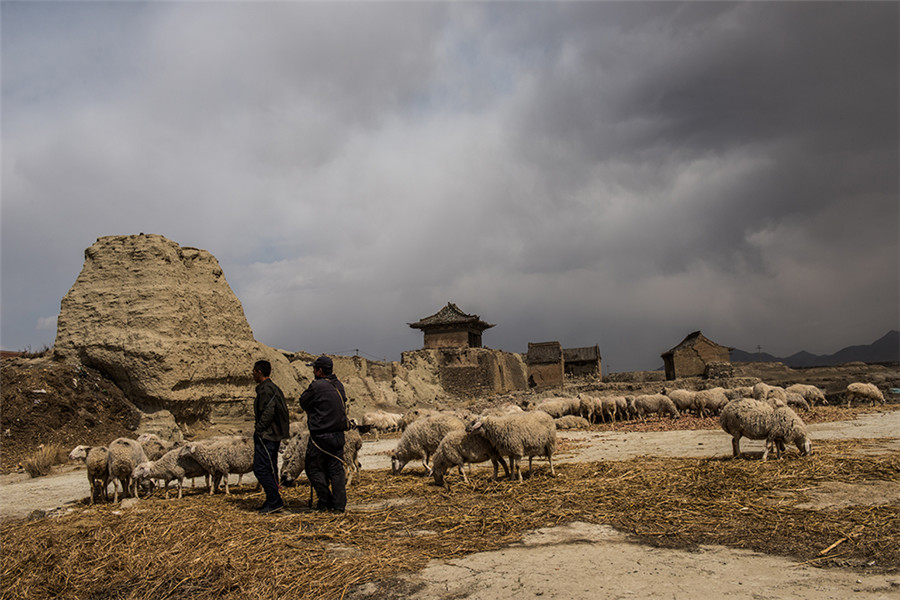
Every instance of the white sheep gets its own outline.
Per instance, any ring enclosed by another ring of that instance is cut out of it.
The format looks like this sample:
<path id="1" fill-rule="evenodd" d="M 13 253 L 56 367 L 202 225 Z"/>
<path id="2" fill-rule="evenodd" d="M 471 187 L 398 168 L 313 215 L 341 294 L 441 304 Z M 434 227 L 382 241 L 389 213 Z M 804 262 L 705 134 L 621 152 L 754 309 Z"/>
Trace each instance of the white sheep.
<path id="1" fill-rule="evenodd" d="M 555 397 L 541 400 L 534 406 L 534 410 L 542 411 L 548 414 L 553 418 L 559 418 L 568 415 L 576 415 L 580 413 L 581 407 L 581 401 L 577 398 Z"/>
<path id="2" fill-rule="evenodd" d="M 432 475 L 437 485 L 444 485 L 444 475 L 449 467 L 456 466 L 464 481 L 468 484 L 468 479 L 463 469 L 465 463 L 478 463 L 491 460 L 493 467 L 493 479 L 498 479 L 498 463 L 504 467 L 505 476 L 509 476 L 509 470 L 504 460 L 493 446 L 480 434 L 463 430 L 455 430 L 450 432 L 442 439 L 433 456 Z"/>
<path id="3" fill-rule="evenodd" d="M 149 461 L 154 461 L 159 459 L 166 453 L 173 448 L 173 443 L 162 440 L 157 434 L 148 433 L 139 435 L 136 441 L 140 443 Z"/>
<path id="4" fill-rule="evenodd" d="M 818 403 L 824 405 L 828 405 L 828 402 L 823 391 L 819 388 L 817 386 L 804 384 L 794 384 L 787 387 L 785 392 L 800 394 L 808 402 L 810 406 L 814 406 Z"/>
<path id="5" fill-rule="evenodd" d="M 805 411 L 810 411 L 810 405 L 802 395 L 794 392 L 786 391 L 786 405 L 796 409 L 801 409 Z"/>
<path id="6" fill-rule="evenodd" d="M 582 417 L 574 415 L 566 415 L 566 416 L 554 419 L 554 424 L 557 430 L 582 429 L 588 429 L 590 426 L 590 422 L 586 419 Z"/>
<path id="7" fill-rule="evenodd" d="M 724 388 L 718 387 L 712 389 L 697 391 L 694 396 L 694 407 L 700 417 L 708 415 L 718 415 L 722 409 L 729 401 L 729 399 Z"/>
<path id="8" fill-rule="evenodd" d="M 680 389 L 675 389 L 667 387 L 663 387 L 662 393 L 670 398 L 679 412 L 687 412 L 693 410 L 695 405 L 694 398 L 696 394 L 695 391 Z"/>
<path id="9" fill-rule="evenodd" d="M 449 414 L 437 414 L 428 417 L 417 419 L 408 426 L 403 433 L 397 447 L 391 453 L 393 474 L 399 474 L 407 463 L 414 458 L 422 458 L 424 465 L 430 474 L 431 468 L 429 464 L 430 458 L 436 450 L 440 442 L 447 433 L 454 430 L 465 429 L 465 424 L 458 418 Z"/>
<path id="10" fill-rule="evenodd" d="M 164 481 L 165 487 L 165 498 L 168 499 L 168 486 L 171 481 L 177 481 L 178 499 L 182 498 L 183 484 L 185 478 L 193 478 L 208 475 L 207 471 L 189 454 L 182 453 L 180 447 L 171 450 L 155 461 L 148 461 L 140 464 L 132 471 L 132 478 L 138 482 L 153 479 L 160 479 Z"/>
<path id="11" fill-rule="evenodd" d="M 148 460 L 140 443 L 128 438 L 117 438 L 111 442 L 108 448 L 108 474 L 114 485 L 114 502 L 118 502 L 118 488 L 116 481 L 121 483 L 123 490 L 123 495 L 130 495 L 137 498 L 137 485 L 130 475 L 136 466 Z"/>
<path id="12" fill-rule="evenodd" d="M 747 398 L 730 402 L 721 412 L 720 423 L 724 431 L 732 436 L 733 458 L 741 457 L 740 446 L 741 436 L 749 439 L 766 440 L 766 445 L 761 460 L 766 460 L 771 448 L 775 447 L 777 459 L 781 457 L 782 448 L 785 443 L 794 443 L 803 455 L 811 454 L 811 446 L 804 423 L 794 411 L 786 406 L 772 406 L 770 403 Z"/>
<path id="13" fill-rule="evenodd" d="M 603 404 L 600 398 L 584 394 L 579 394 L 578 398 L 579 404 L 579 415 L 590 423 L 593 423 L 603 419 Z"/>
<path id="14" fill-rule="evenodd" d="M 308 431 L 303 431 L 292 437 L 282 446 L 282 463 L 280 471 L 281 481 L 287 486 L 292 486 L 305 469 L 305 460 L 309 437 Z M 358 430 L 352 429 L 345 432 L 344 450 L 342 459 L 346 477 L 346 486 L 352 483 L 354 474 L 359 473 L 360 467 L 358 456 L 363 443 Z"/>
<path id="15" fill-rule="evenodd" d="M 439 414 L 440 411 L 432 409 L 422 408 L 415 408 L 406 412 L 400 417 L 398 425 L 400 431 L 405 431 L 407 427 L 418 419 Z"/>
<path id="16" fill-rule="evenodd" d="M 400 429 L 400 423 L 403 415 L 380 410 L 366 412 L 363 416 L 362 421 L 362 426 L 369 431 L 374 430 L 377 440 L 380 432 L 385 432 L 396 431 Z"/>
<path id="17" fill-rule="evenodd" d="M 209 473 L 211 480 L 209 491 L 210 495 L 214 494 L 224 477 L 225 485 L 225 493 L 230 494 L 228 479 L 230 468 L 229 462 L 226 452 L 236 442 L 232 437 L 207 440 L 202 442 L 191 442 L 180 449 L 181 454 L 190 456 Z"/>
<path id="18" fill-rule="evenodd" d="M 483 435 L 500 454 L 509 458 L 509 478 L 517 477 L 522 482 L 520 459 L 525 456 L 529 456 L 529 474 L 531 473 L 533 456 L 546 456 L 550 465 L 551 475 L 555 475 L 552 460 L 552 456 L 556 449 L 557 442 L 556 429 L 552 417 L 542 411 L 537 410 L 500 417 L 479 417 L 467 426 L 467 431 L 473 431 Z"/>
<path id="19" fill-rule="evenodd" d="M 102 494 L 104 501 L 108 501 L 108 493 L 109 475 L 108 462 L 109 452 L 106 446 L 94 446 L 78 445 L 68 455 L 69 460 L 83 460 L 86 466 L 87 476 L 91 490 L 90 504 L 95 504 L 95 496 Z"/>
<path id="20" fill-rule="evenodd" d="M 647 415 L 656 414 L 660 416 L 667 415 L 674 419 L 679 418 L 680 414 L 671 399 L 667 396 L 660 394 L 648 394 L 632 397 L 626 397 L 626 401 L 630 398 L 628 409 L 629 414 L 632 418 L 637 417 L 643 421 Z"/>
<path id="21" fill-rule="evenodd" d="M 876 402 L 883 404 L 885 403 L 885 399 L 881 391 L 875 385 L 868 383 L 855 382 L 848 384 L 845 393 L 845 403 L 848 408 L 853 400 L 857 400 L 870 401 L 873 407 Z"/>
<path id="22" fill-rule="evenodd" d="M 782 387 L 769 385 L 763 382 L 759 382 L 753 386 L 753 398 L 757 400 L 765 401 L 775 398 L 778 402 L 774 402 L 777 406 L 779 402 L 784 405 L 788 404 L 787 403 L 786 391 Z"/>

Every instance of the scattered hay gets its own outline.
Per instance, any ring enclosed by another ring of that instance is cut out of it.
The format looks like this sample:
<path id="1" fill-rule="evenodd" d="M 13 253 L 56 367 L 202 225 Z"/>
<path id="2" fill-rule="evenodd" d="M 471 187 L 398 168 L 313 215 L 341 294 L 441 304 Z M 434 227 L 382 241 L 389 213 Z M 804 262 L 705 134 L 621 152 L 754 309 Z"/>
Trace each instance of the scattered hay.
<path id="1" fill-rule="evenodd" d="M 454 477 L 451 490 L 431 485 L 428 478 L 412 475 L 392 476 L 386 471 L 363 471 L 350 490 L 350 512 L 340 515 L 305 512 L 309 489 L 301 487 L 283 490 L 290 512 L 262 517 L 253 512 L 263 495 L 245 489 L 231 496 L 209 496 L 197 489 L 181 500 L 152 498 L 129 510 L 107 505 L 56 518 L 3 524 L 0 530 L 4 551 L 0 560 L 0 598 L 300 598 L 341 598 L 351 586 L 422 568 L 432 559 L 444 559 L 505 547 L 530 530 L 576 521 L 611 525 L 655 546 L 675 548 L 714 544 L 788 556 L 820 566 L 861 566 L 874 562 L 874 569 L 894 572 L 900 569 L 900 506 L 851 506 L 827 512 L 806 511 L 796 505 L 809 501 L 807 491 L 821 482 L 900 481 L 900 457 L 857 455 L 852 452 L 869 441 L 823 441 L 811 458 L 791 453 L 781 461 L 660 458 L 558 465 L 558 477 L 550 477 L 545 462 L 536 461 L 534 475 L 524 482 L 490 481 L 488 467 L 477 469 L 467 485 Z"/>

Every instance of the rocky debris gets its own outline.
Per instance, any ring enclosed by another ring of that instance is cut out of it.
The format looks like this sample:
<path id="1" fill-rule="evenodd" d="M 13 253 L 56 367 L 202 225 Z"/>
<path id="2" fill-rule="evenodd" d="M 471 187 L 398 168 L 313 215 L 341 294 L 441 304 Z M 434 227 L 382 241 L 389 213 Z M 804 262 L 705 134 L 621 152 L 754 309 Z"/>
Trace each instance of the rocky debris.
<path id="1" fill-rule="evenodd" d="M 246 414 L 252 405 L 253 385 L 251 370 L 254 361 L 265 358 L 273 364 L 273 379 L 290 399 L 298 397 L 301 391 L 292 368 L 282 353 L 256 341 L 237 297 L 233 293 L 215 257 L 205 250 L 180 246 L 160 235 L 103 236 L 85 251 L 84 267 L 72 287 L 62 300 L 54 349 L 55 358 L 92 367 L 107 373 L 136 405 L 144 411 L 169 410 L 181 421 L 191 421 L 220 414 L 233 415 Z"/>

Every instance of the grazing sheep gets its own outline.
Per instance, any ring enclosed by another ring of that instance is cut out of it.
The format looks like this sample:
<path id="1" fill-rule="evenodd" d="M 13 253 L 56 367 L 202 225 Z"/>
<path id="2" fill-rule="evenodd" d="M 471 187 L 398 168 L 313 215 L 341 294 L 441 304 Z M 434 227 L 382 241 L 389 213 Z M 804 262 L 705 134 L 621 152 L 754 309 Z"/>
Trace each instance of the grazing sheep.
<path id="1" fill-rule="evenodd" d="M 810 411 L 810 405 L 805 398 L 801 395 L 797 393 L 791 392 L 786 392 L 786 405 L 795 409 L 801 409 L 805 411 Z"/>
<path id="2" fill-rule="evenodd" d="M 308 431 L 303 431 L 292 437 L 282 446 L 282 463 L 280 471 L 280 477 L 283 484 L 291 487 L 305 469 L 305 460 L 309 437 Z M 345 432 L 345 437 L 343 457 L 343 463 L 346 475 L 346 485 L 351 485 L 354 474 L 359 472 L 361 466 L 358 458 L 359 452 L 362 447 L 362 438 L 357 430 L 352 429 Z"/>
<path id="3" fill-rule="evenodd" d="M 380 432 L 396 431 L 400 429 L 400 425 L 403 415 L 396 413 L 392 413 L 380 410 L 367 412 L 363 415 L 362 424 L 363 427 L 374 431 L 377 440 Z"/>
<path id="4" fill-rule="evenodd" d="M 157 460 L 144 462 L 135 467 L 132 473 L 132 478 L 138 482 L 153 479 L 162 479 L 165 484 L 165 498 L 168 499 L 168 487 L 170 482 L 174 480 L 177 482 L 178 498 L 182 498 L 183 484 L 184 479 L 198 477 L 207 475 L 207 471 L 189 454 L 183 454 L 180 448 L 174 448 Z"/>
<path id="5" fill-rule="evenodd" d="M 118 502 L 118 487 L 116 481 L 121 483 L 123 490 L 123 495 L 129 495 L 137 498 L 137 485 L 130 475 L 136 466 L 148 460 L 140 443 L 128 438 L 117 438 L 111 442 L 108 448 L 108 474 L 114 485 L 114 502 Z"/>
<path id="6" fill-rule="evenodd" d="M 799 384 L 794 384 L 786 388 L 785 392 L 800 394 L 808 402 L 810 406 L 814 406 L 818 403 L 825 405 L 829 405 L 823 391 L 819 388 L 813 385 Z"/>
<path id="7" fill-rule="evenodd" d="M 241 485 L 243 475 L 252 471 L 252 467 L 255 453 L 255 447 L 252 439 L 248 437 L 238 437 L 233 439 L 232 444 L 226 447 L 225 454 L 228 465 L 228 474 L 238 474 L 238 479 L 237 486 Z M 226 493 L 228 493 L 228 479 L 226 475 Z"/>
<path id="8" fill-rule="evenodd" d="M 533 456 L 546 456 L 550 465 L 551 475 L 555 475 L 551 456 L 555 452 L 557 443 L 556 430 L 552 417 L 542 411 L 536 410 L 502 417 L 479 417 L 467 426 L 467 431 L 480 433 L 487 439 L 500 455 L 509 457 L 509 479 L 516 477 L 522 482 L 520 459 L 525 456 L 529 456 L 529 474 L 531 473 Z"/>
<path id="9" fill-rule="evenodd" d="M 481 435 L 463 430 L 455 430 L 450 432 L 442 439 L 435 452 L 433 458 L 432 476 L 437 485 L 444 485 L 444 475 L 449 467 L 456 466 L 464 481 L 468 483 L 467 477 L 463 469 L 464 463 L 478 463 L 491 460 L 493 467 L 493 479 L 498 479 L 498 463 L 502 465 L 505 472 L 505 476 L 509 476 L 509 470 L 504 460 L 490 443 Z"/>
<path id="10" fill-rule="evenodd" d="M 173 448 L 173 443 L 162 440 L 157 434 L 140 434 L 136 441 L 140 443 L 149 461 L 154 461 L 159 459 L 166 453 Z"/>
<path id="11" fill-rule="evenodd" d="M 771 447 L 775 447 L 777 459 L 781 457 L 782 448 L 785 443 L 794 443 L 803 455 L 811 454 L 811 446 L 804 423 L 794 411 L 786 406 L 773 406 L 769 403 L 748 398 L 730 402 L 721 412 L 720 423 L 724 431 L 732 436 L 733 458 L 741 457 L 740 446 L 741 437 L 766 440 L 766 446 L 761 459 L 766 460 Z"/>
<path id="12" fill-rule="evenodd" d="M 403 414 L 399 420 L 398 426 L 400 431 L 405 431 L 408 426 L 418 419 L 439 414 L 439 411 L 433 409 L 421 408 L 416 408 L 410 410 Z"/>
<path id="13" fill-rule="evenodd" d="M 670 398 L 679 412 L 687 412 L 694 409 L 694 398 L 697 392 L 683 389 L 673 389 L 668 387 L 664 387 L 662 393 Z"/>
<path id="14" fill-rule="evenodd" d="M 566 415 L 566 416 L 554 419 L 554 424 L 557 430 L 582 429 L 586 429 L 590 427 L 590 422 L 586 419 L 582 417 L 573 415 Z"/>
<path id="15" fill-rule="evenodd" d="M 656 414 L 660 416 L 667 415 L 674 419 L 679 418 L 679 413 L 672 400 L 667 396 L 660 394 L 651 394 L 649 395 L 640 395 L 633 397 L 626 397 L 626 399 L 631 398 L 628 409 L 629 414 L 632 418 L 637 417 L 643 421 L 647 415 Z"/>
<path id="16" fill-rule="evenodd" d="M 548 414 L 553 418 L 559 418 L 568 415 L 578 415 L 581 409 L 581 401 L 577 398 L 556 397 L 542 400 L 534 407 L 534 410 L 542 411 Z"/>
<path id="17" fill-rule="evenodd" d="M 228 477 L 230 470 L 229 460 L 225 451 L 231 451 L 231 447 L 236 442 L 234 437 L 226 437 L 198 442 L 191 442 L 180 449 L 181 455 L 189 455 L 202 467 L 207 471 L 212 480 L 209 489 L 210 495 L 214 494 L 224 477 L 225 485 L 225 493 L 230 494 L 228 482 Z"/>
<path id="18" fill-rule="evenodd" d="M 757 400 L 768 401 L 775 399 L 785 406 L 787 403 L 786 391 L 782 387 L 769 385 L 763 382 L 760 382 L 753 386 L 753 398 Z M 775 405 L 779 405 L 778 402 L 774 402 Z"/>
<path id="19" fill-rule="evenodd" d="M 392 471 L 395 475 L 400 473 L 405 465 L 414 458 L 422 458 L 424 465 L 430 474 L 431 470 L 429 461 L 444 436 L 451 431 L 465 429 L 465 424 L 455 416 L 448 414 L 437 414 L 429 417 L 417 419 L 408 426 L 401 437 L 397 447 L 391 452 L 392 464 Z"/>
<path id="20" fill-rule="evenodd" d="M 855 382 L 849 384 L 846 389 L 845 396 L 846 405 L 848 408 L 853 400 L 871 401 L 872 407 L 877 402 L 884 404 L 885 400 L 883 394 L 875 385 L 868 383 Z"/>
<path id="21" fill-rule="evenodd" d="M 523 412 L 523 409 L 518 405 L 511 403 L 507 403 L 494 407 L 488 407 L 481 411 L 480 416 L 502 416 L 507 414 Z"/>
<path id="22" fill-rule="evenodd" d="M 68 455 L 69 460 L 80 460 L 84 461 L 87 469 L 87 476 L 91 490 L 91 497 L 90 504 L 95 504 L 95 496 L 99 496 L 102 491 L 103 500 L 108 502 L 108 493 L 109 475 L 108 462 L 109 452 L 107 447 L 103 446 L 94 446 L 78 445 Z"/>
<path id="23" fill-rule="evenodd" d="M 695 393 L 694 400 L 694 406 L 699 416 L 703 417 L 707 415 L 718 415 L 723 407 L 730 401 L 724 389 L 720 387 L 716 387 L 708 390 L 702 390 Z"/>
<path id="24" fill-rule="evenodd" d="M 627 401 L 625 396 L 614 396 L 610 398 L 615 402 L 616 408 L 616 413 L 619 419 L 623 420 L 628 418 L 628 410 Z"/>
<path id="25" fill-rule="evenodd" d="M 579 394 L 578 398 L 579 404 L 579 415 L 590 423 L 594 423 L 603 418 L 603 403 L 601 399 L 596 397 L 585 394 Z"/>

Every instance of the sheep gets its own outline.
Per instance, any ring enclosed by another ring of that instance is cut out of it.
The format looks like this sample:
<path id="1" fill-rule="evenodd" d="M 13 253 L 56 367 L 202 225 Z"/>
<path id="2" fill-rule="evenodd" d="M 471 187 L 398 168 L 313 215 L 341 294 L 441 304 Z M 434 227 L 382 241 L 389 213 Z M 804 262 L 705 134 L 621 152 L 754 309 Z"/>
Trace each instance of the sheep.
<path id="1" fill-rule="evenodd" d="M 596 397 L 583 394 L 579 394 L 578 398 L 579 404 L 579 415 L 590 423 L 593 423 L 603 419 L 603 404 L 601 399 Z"/>
<path id="2" fill-rule="evenodd" d="M 154 461 L 159 459 L 166 453 L 173 448 L 173 443 L 162 440 L 158 435 L 145 433 L 137 437 L 137 442 L 140 443 L 149 461 Z"/>
<path id="3" fill-rule="evenodd" d="M 168 499 L 168 484 L 173 480 L 177 481 L 178 499 L 182 498 L 183 482 L 186 477 L 191 478 L 207 475 L 207 471 L 188 453 L 182 453 L 181 448 L 174 448 L 155 461 L 144 462 L 135 467 L 132 473 L 132 478 L 138 482 L 150 479 L 162 479 L 165 483 L 165 498 Z"/>
<path id="4" fill-rule="evenodd" d="M 130 495 L 137 498 L 137 483 L 132 479 L 131 474 L 136 466 L 148 460 L 140 443 L 128 438 L 117 438 L 111 442 L 108 448 L 108 469 L 109 477 L 114 483 L 114 502 L 118 502 L 118 488 L 116 481 L 120 481 L 123 489 L 123 495 Z"/>
<path id="5" fill-rule="evenodd" d="M 566 416 L 554 419 L 554 424 L 557 430 L 580 429 L 586 429 L 590 427 L 590 422 L 586 419 L 582 417 L 574 415 L 566 415 Z"/>
<path id="6" fill-rule="evenodd" d="M 283 453 L 281 469 L 281 480 L 284 485 L 291 487 L 305 469 L 305 459 L 309 438 L 308 431 L 303 431 L 288 440 L 283 447 Z M 346 484 L 351 485 L 354 474 L 359 472 L 361 466 L 358 458 L 359 452 L 362 447 L 362 438 L 357 430 L 352 429 L 345 432 L 345 437 L 343 457 L 343 463 L 346 475 Z"/>
<path id="7" fill-rule="evenodd" d="M 378 439 L 379 432 L 395 431 L 400 429 L 400 425 L 403 415 L 396 413 L 392 413 L 380 410 L 365 412 L 362 421 L 362 425 L 370 430 L 375 430 L 376 439 Z"/>
<path id="8" fill-rule="evenodd" d="M 792 392 L 786 392 L 786 405 L 796 409 L 797 408 L 803 409 L 805 411 L 810 411 L 810 405 L 807 401 L 801 394 Z"/>
<path id="9" fill-rule="evenodd" d="M 529 474 L 531 473 L 533 457 L 537 455 L 546 456 L 550 465 L 551 475 L 555 476 L 551 455 L 555 452 L 557 443 L 556 430 L 552 417 L 542 411 L 537 410 L 500 417 L 479 417 L 468 425 L 466 429 L 470 432 L 477 432 L 485 437 L 501 456 L 507 456 L 509 460 L 509 479 L 516 477 L 522 482 L 520 463 L 521 457 L 529 456 Z"/>
<path id="10" fill-rule="evenodd" d="M 794 384 L 786 388 L 785 392 L 801 394 L 810 406 L 814 406 L 818 403 L 825 405 L 829 404 L 822 390 L 814 385 L 798 384 Z"/>
<path id="11" fill-rule="evenodd" d="M 423 458 L 423 463 L 430 474 L 431 470 L 429 462 L 431 456 L 436 450 L 443 437 L 450 431 L 464 429 L 466 425 L 455 416 L 447 414 L 438 414 L 432 416 L 419 419 L 410 424 L 403 433 L 397 447 L 391 452 L 392 464 L 392 471 L 395 475 L 400 473 L 405 465 L 414 458 Z"/>
<path id="12" fill-rule="evenodd" d="M 225 454 L 229 469 L 228 474 L 238 474 L 238 479 L 237 486 L 241 485 L 243 475 L 252 471 L 255 452 L 255 446 L 250 437 L 238 437 L 233 439 L 232 444 L 226 447 Z M 226 494 L 228 489 L 228 480 L 226 475 Z"/>
<path id="13" fill-rule="evenodd" d="M 448 468 L 456 466 L 464 481 L 468 484 L 468 479 L 463 469 L 464 463 L 478 463 L 491 460 L 493 467 L 493 477 L 495 481 L 498 477 L 498 463 L 502 465 L 505 472 L 505 476 L 509 477 L 509 470 L 504 460 L 490 443 L 480 434 L 463 430 L 455 430 L 450 432 L 442 439 L 433 456 L 432 475 L 436 484 L 440 486 L 444 485 L 444 475 Z"/>
<path id="14" fill-rule="evenodd" d="M 638 417 L 643 421 L 646 416 L 652 414 L 667 415 L 674 419 L 679 418 L 680 414 L 671 399 L 667 396 L 660 394 L 652 394 L 648 395 L 640 395 L 633 397 L 626 397 L 626 399 L 631 398 L 628 408 L 629 415 L 633 417 Z"/>
<path id="15" fill-rule="evenodd" d="M 78 445 L 68 455 L 69 460 L 84 460 L 87 470 L 87 476 L 91 491 L 90 504 L 95 504 L 95 497 L 102 493 L 104 501 L 108 502 L 108 495 L 109 473 L 108 466 L 109 452 L 107 447 L 103 446 L 94 446 Z"/>
<path id="16" fill-rule="evenodd" d="M 520 413 L 524 411 L 520 406 L 510 403 L 506 403 L 499 406 L 485 408 L 480 413 L 481 416 L 501 416 L 512 413 Z"/>
<path id="17" fill-rule="evenodd" d="M 619 418 L 623 420 L 628 418 L 627 402 L 625 396 L 614 396 L 610 399 L 615 402 L 616 408 L 616 413 Z"/>
<path id="18" fill-rule="evenodd" d="M 855 382 L 848 384 L 845 393 L 845 398 L 846 406 L 849 407 L 852 401 L 858 399 L 871 401 L 871 405 L 874 406 L 876 401 L 882 404 L 885 404 L 885 399 L 881 391 L 875 385 L 868 383 Z"/>
<path id="19" fill-rule="evenodd" d="M 724 390 L 721 386 L 707 390 L 702 390 L 695 393 L 694 398 L 694 406 L 697 411 L 699 417 L 703 417 L 707 414 L 714 415 L 718 415 L 722 408 L 730 401 Z"/>
<path id="20" fill-rule="evenodd" d="M 765 401 L 774 398 L 786 406 L 787 400 L 784 388 L 777 386 L 771 386 L 763 382 L 760 382 L 753 386 L 753 398 L 758 400 Z M 774 404 L 778 405 L 778 401 Z"/>
<path id="21" fill-rule="evenodd" d="M 672 389 L 668 387 L 664 387 L 662 393 L 670 398 L 679 412 L 684 412 L 691 411 L 694 407 L 694 398 L 697 392 L 693 391 L 680 389 Z"/>
<path id="22" fill-rule="evenodd" d="M 228 478 L 230 467 L 226 451 L 231 452 L 230 448 L 235 442 L 235 438 L 221 438 L 200 442 L 191 442 L 179 450 L 182 455 L 189 455 L 202 467 L 207 471 L 212 480 L 209 489 L 210 496 L 214 493 L 224 477 L 225 483 L 225 493 L 230 494 Z"/>
<path id="23" fill-rule="evenodd" d="M 420 418 L 432 416 L 440 413 L 437 410 L 424 408 L 416 408 L 410 410 L 403 414 L 399 420 L 398 425 L 400 431 L 405 431 L 408 426 Z"/>
<path id="24" fill-rule="evenodd" d="M 740 446 L 741 437 L 766 440 L 766 446 L 761 459 L 766 460 L 771 447 L 775 446 L 776 458 L 780 458 L 784 443 L 794 443 L 803 455 L 810 455 L 811 445 L 804 423 L 794 411 L 786 406 L 773 406 L 767 402 L 748 398 L 730 402 L 721 412 L 720 423 L 724 431 L 732 436 L 733 458 L 741 457 Z"/>
<path id="25" fill-rule="evenodd" d="M 581 407 L 581 401 L 577 398 L 554 397 L 542 400 L 533 409 L 537 411 L 542 411 L 548 414 L 553 418 L 557 418 L 569 415 L 575 415 L 579 414 Z"/>

